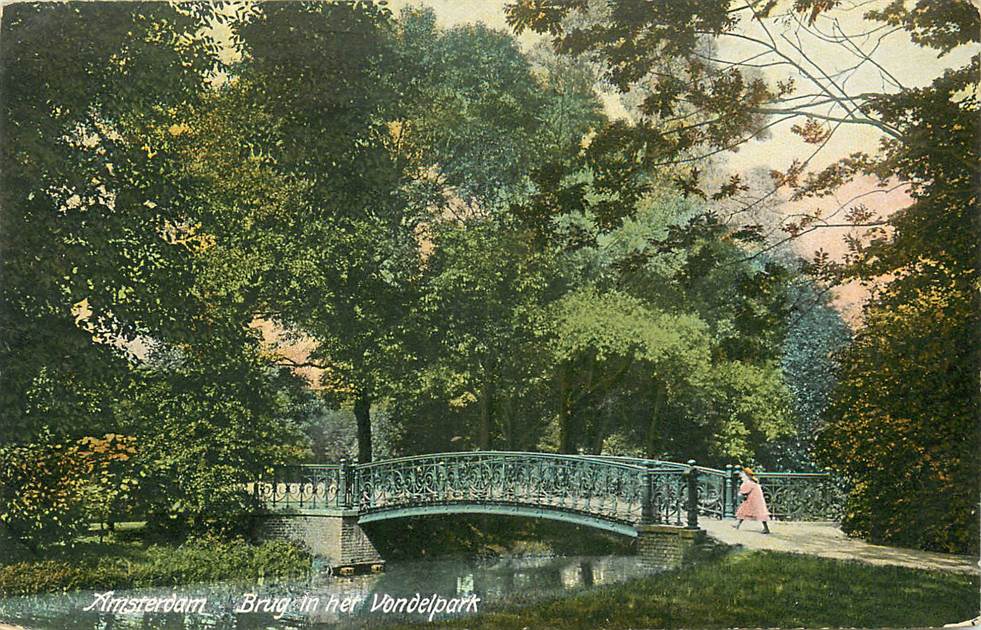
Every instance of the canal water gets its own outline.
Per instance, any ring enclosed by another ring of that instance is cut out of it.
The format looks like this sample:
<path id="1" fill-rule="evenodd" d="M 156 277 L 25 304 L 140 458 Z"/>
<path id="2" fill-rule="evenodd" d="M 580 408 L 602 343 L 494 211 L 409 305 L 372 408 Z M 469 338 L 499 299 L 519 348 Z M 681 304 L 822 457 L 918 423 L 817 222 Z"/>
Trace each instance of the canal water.
<path id="1" fill-rule="evenodd" d="M 396 622 L 439 622 L 458 616 L 510 606 L 518 606 L 623 581 L 649 573 L 634 556 L 574 557 L 440 560 L 390 563 L 383 574 L 338 576 L 319 570 L 309 579 L 299 582 L 272 584 L 228 584 L 187 587 L 116 590 L 110 596 L 104 592 L 88 591 L 0 599 L 0 621 L 34 630 L 189 629 L 205 628 L 226 629 L 296 628 L 322 627 L 341 628 L 381 627 Z"/>

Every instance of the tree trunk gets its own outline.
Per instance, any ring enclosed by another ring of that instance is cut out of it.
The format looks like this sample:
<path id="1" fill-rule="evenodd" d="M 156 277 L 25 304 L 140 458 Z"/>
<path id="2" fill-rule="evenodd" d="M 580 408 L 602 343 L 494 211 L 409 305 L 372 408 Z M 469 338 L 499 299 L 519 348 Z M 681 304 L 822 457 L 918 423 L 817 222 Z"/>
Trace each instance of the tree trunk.
<path id="1" fill-rule="evenodd" d="M 372 461 L 372 438 L 370 413 L 371 403 L 371 398 L 366 394 L 360 394 L 354 404 L 354 413 L 357 425 L 358 459 L 358 463 L 368 463 Z"/>
<path id="2" fill-rule="evenodd" d="M 591 453 L 598 455 L 602 453 L 603 445 L 608 432 L 609 418 L 609 413 L 605 411 L 601 411 L 595 415 L 594 430 L 592 438 Z"/>
<path id="3" fill-rule="evenodd" d="M 575 453 L 575 447 L 573 438 L 571 399 L 571 394 L 568 381 L 568 367 L 562 364 L 559 368 L 558 381 L 559 379 L 559 407 L 558 411 L 559 433 L 559 453 Z"/>
<path id="4" fill-rule="evenodd" d="M 500 414 L 499 414 L 504 443 L 507 449 L 513 451 L 522 449 L 516 448 L 516 437 L 514 427 L 514 420 L 513 401 L 510 397 L 506 397 L 499 401 Z"/>
<path id="5" fill-rule="evenodd" d="M 666 394 L 666 388 L 663 382 L 659 380 L 655 380 L 654 389 L 654 401 L 645 441 L 645 453 L 648 458 L 655 458 L 657 445 L 657 423 L 660 417 Z"/>
<path id="6" fill-rule="evenodd" d="M 489 377 L 485 374 L 481 388 L 480 401 L 480 418 L 478 430 L 478 448 L 482 450 L 489 450 L 490 444 L 491 421 L 492 391 L 493 387 Z"/>
<path id="7" fill-rule="evenodd" d="M 592 587 L 594 584 L 594 576 L 592 564 L 588 561 L 580 561 L 580 570 L 582 578 L 582 585 L 586 587 Z"/>

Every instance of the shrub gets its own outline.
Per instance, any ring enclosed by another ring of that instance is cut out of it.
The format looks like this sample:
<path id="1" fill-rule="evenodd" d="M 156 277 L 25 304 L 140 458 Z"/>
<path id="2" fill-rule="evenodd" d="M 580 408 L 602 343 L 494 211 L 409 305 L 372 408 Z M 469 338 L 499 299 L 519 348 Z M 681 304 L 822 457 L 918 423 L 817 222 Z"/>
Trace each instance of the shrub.
<path id="1" fill-rule="evenodd" d="M 46 545 L 71 542 L 86 525 L 82 502 L 82 488 L 86 481 L 89 470 L 88 460 L 80 454 L 77 446 L 59 441 L 49 432 L 43 432 L 30 444 L 0 446 L 0 523 L 17 539 L 34 552 Z"/>
<path id="2" fill-rule="evenodd" d="M 122 434 L 107 434 L 102 437 L 84 437 L 78 441 L 80 455 L 88 459 L 90 466 L 89 480 L 83 488 L 84 504 L 88 518 L 108 525 L 111 531 L 115 522 L 127 510 L 131 510 L 139 498 L 139 471 L 134 464 L 134 456 L 137 452 L 136 437 Z"/>
<path id="3" fill-rule="evenodd" d="M 295 579 L 307 575 L 311 566 L 311 556 L 300 547 L 285 541 L 270 541 L 252 546 L 239 539 L 225 540 L 209 537 L 191 540 L 179 546 L 150 545 L 141 558 L 88 556 L 71 562 L 63 560 L 46 560 L 16 563 L 0 568 L 0 595 L 17 595 L 85 589 L 142 587 L 222 581 L 252 581 L 258 579 Z"/>
<path id="4" fill-rule="evenodd" d="M 981 438 L 981 427 L 977 420 L 978 365 L 976 344 L 965 342 L 975 334 L 979 322 L 969 295 L 923 289 L 916 302 L 895 306 L 881 298 L 865 308 L 865 327 L 843 354 L 838 383 L 834 390 L 828 421 L 818 437 L 816 455 L 821 463 L 839 472 L 852 485 L 842 529 L 869 538 L 872 542 L 975 555 L 978 551 L 979 532 L 978 505 L 981 471 L 976 449 Z"/>

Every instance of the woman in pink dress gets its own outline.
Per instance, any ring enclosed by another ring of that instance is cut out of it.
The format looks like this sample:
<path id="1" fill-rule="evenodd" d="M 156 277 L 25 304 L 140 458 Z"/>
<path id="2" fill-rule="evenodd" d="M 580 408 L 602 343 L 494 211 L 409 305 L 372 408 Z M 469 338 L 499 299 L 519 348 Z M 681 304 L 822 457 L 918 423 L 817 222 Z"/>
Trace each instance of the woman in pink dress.
<path id="1" fill-rule="evenodd" d="M 744 467 L 740 473 L 742 483 L 739 489 L 739 494 L 743 496 L 744 500 L 736 512 L 737 523 L 734 527 L 738 530 L 744 519 L 756 520 L 762 522 L 764 535 L 770 533 L 767 522 L 770 516 L 761 487 L 752 469 Z"/>

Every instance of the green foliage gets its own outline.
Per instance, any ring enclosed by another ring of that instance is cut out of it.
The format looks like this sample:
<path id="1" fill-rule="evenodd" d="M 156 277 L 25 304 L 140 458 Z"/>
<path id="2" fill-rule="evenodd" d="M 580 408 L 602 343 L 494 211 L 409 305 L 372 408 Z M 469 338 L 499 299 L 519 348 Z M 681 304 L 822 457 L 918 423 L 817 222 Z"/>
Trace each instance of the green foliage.
<path id="1" fill-rule="evenodd" d="M 405 349 L 405 312 L 412 299 L 419 258 L 412 192 L 406 184 L 391 121 L 397 119 L 401 101 L 392 74 L 399 65 L 392 47 L 394 34 L 391 18 L 386 8 L 368 4 L 327 4 L 274 3 L 263 5 L 255 18 L 239 28 L 246 59 L 236 70 L 247 98 L 277 122 L 273 141 L 262 145 L 277 176 L 303 186 L 281 215 L 262 225 L 262 237 L 273 239 L 275 263 L 256 288 L 260 313 L 292 333 L 303 334 L 317 342 L 310 363 L 323 369 L 323 385 L 336 401 L 353 402 L 358 428 L 359 460 L 368 462 L 372 456 L 370 412 L 373 403 L 388 394 L 412 363 Z M 284 53 L 282 42 L 291 42 Z M 221 180 L 222 171 L 212 171 Z"/>
<path id="2" fill-rule="evenodd" d="M 86 524 L 81 491 L 89 472 L 88 463 L 76 445 L 59 441 L 49 432 L 39 434 L 37 441 L 22 445 L 11 444 L 0 446 L 0 523 L 19 541 L 35 552 L 41 547 L 59 543 L 70 543 Z"/>
<path id="3" fill-rule="evenodd" d="M 139 495 L 140 480 L 138 472 L 133 464 L 133 456 L 137 453 L 135 437 L 115 434 L 107 434 L 101 438 L 89 437 L 79 440 L 79 456 L 87 459 L 92 464 L 89 480 L 82 490 L 84 496 L 83 500 L 88 518 L 112 527 L 113 523 L 125 515 L 124 510 L 132 511 Z"/>
<path id="4" fill-rule="evenodd" d="M 595 140 L 598 170 L 610 181 L 635 181 L 658 171 L 668 178 L 669 185 L 687 195 L 706 197 L 699 187 L 699 178 L 704 166 L 692 154 L 712 154 L 738 145 L 759 134 L 765 120 L 758 107 L 783 94 L 779 86 L 770 86 L 753 72 L 737 67 L 720 68 L 712 59 L 711 38 L 736 31 L 740 23 L 739 9 L 731 8 L 731 0 L 635 4 L 618 0 L 602 4 L 583 2 L 541 2 L 537 0 L 515 0 L 506 6 L 508 23 L 519 33 L 528 30 L 549 35 L 553 48 L 560 53 L 594 59 L 602 68 L 604 81 L 624 94 L 631 91 L 642 98 L 632 124 L 614 124 L 601 131 Z M 637 186 L 621 187 L 626 192 Z"/>
<path id="5" fill-rule="evenodd" d="M 709 453 L 720 462 L 723 457 L 731 461 L 748 462 L 756 460 L 766 451 L 766 445 L 793 432 L 792 419 L 792 399 L 779 367 L 773 363 L 753 364 L 740 361 L 730 361 L 717 366 L 713 385 L 714 391 L 708 396 L 702 395 L 689 403 L 690 407 L 697 409 L 700 403 L 711 407 L 705 412 L 708 417 L 716 416 Z"/>
<path id="6" fill-rule="evenodd" d="M 275 270 L 282 243 L 268 226 L 295 205 L 304 187 L 277 174 L 259 147 L 274 142 L 269 116 L 235 89 L 217 90 L 211 84 L 215 50 L 206 38 L 188 36 L 210 19 L 225 20 L 209 6 L 181 7 L 151 3 L 78 7 L 27 3 L 4 13 L 3 128 L 13 137 L 3 154 L 3 276 L 2 327 L 4 430 L 23 439 L 39 430 L 38 417 L 68 437 L 122 432 L 137 439 L 138 454 L 126 462 L 102 463 L 86 487 L 87 507 L 100 519 L 109 520 L 123 501 L 145 502 L 177 530 L 213 528 L 228 532 L 250 502 L 242 485 L 271 463 L 304 452 L 302 441 L 287 415 L 288 381 L 266 373 L 269 358 L 261 356 L 259 338 L 247 328 L 264 305 L 254 286 Z M 81 25 L 99 23 L 93 37 Z"/>
<path id="7" fill-rule="evenodd" d="M 310 572 L 311 558 L 307 552 L 293 544 L 281 541 L 270 541 L 257 545 L 248 544 L 242 539 L 194 538 L 178 546 L 151 545 L 138 553 L 116 556 L 103 554 L 74 558 L 69 560 L 51 559 L 17 563 L 0 567 L 0 594 L 7 596 L 86 589 L 119 589 L 226 581 L 253 583 L 257 580 L 294 579 L 306 576 Z"/>
<path id="8" fill-rule="evenodd" d="M 610 292 L 600 296 L 593 290 L 587 289 L 564 298 L 557 306 L 555 330 L 552 334 L 556 340 L 555 354 L 558 361 L 570 361 L 584 352 L 591 352 L 599 363 L 618 356 L 649 362 L 666 376 L 676 376 L 706 373 L 709 361 L 708 332 L 703 322 L 691 316 L 663 313 L 647 307 L 638 299 L 621 293 Z"/>
<path id="9" fill-rule="evenodd" d="M 399 148 L 417 172 L 413 176 L 433 181 L 449 189 L 467 208 L 450 210 L 468 217 L 488 215 L 526 198 L 531 188 L 530 173 L 535 166 L 565 160 L 575 153 L 584 135 L 603 120 L 600 105 L 591 88 L 595 78 L 583 73 L 580 66 L 539 51 L 537 68 L 519 49 L 516 41 L 506 32 L 492 30 L 480 24 L 440 29 L 433 11 L 405 9 L 399 19 L 398 48 L 401 63 L 398 77 L 403 95 L 403 111 L 396 124 Z"/>
<path id="10" fill-rule="evenodd" d="M 567 452 L 580 448 L 600 453 L 608 436 L 623 452 L 721 463 L 738 457 L 747 462 L 762 453 L 759 445 L 791 431 L 789 396 L 777 363 L 785 330 L 788 272 L 773 261 L 756 265 L 732 237 L 732 232 L 698 203 L 674 197 L 649 195 L 642 197 L 615 227 L 603 228 L 590 206 L 584 213 L 571 213 L 556 220 L 556 235 L 566 243 L 565 268 L 574 283 L 589 288 L 571 291 L 551 314 L 555 321 L 544 328 L 556 351 L 559 410 L 559 448 Z"/>
<path id="11" fill-rule="evenodd" d="M 400 403 L 399 415 L 416 412 L 447 423 L 442 426 L 413 425 L 418 445 L 442 435 L 454 449 L 500 444 L 512 449 L 535 448 L 546 411 L 541 402 L 547 395 L 547 386 L 541 382 L 542 359 L 535 333 L 535 319 L 543 304 L 556 295 L 554 258 L 535 250 L 525 235 L 504 229 L 492 222 L 463 225 L 441 224 L 433 235 L 433 249 L 421 284 L 420 317 L 423 332 L 417 353 L 425 361 L 416 381 L 401 394 L 410 399 Z M 502 256 L 510 260 L 510 265 L 501 265 Z"/>
<path id="12" fill-rule="evenodd" d="M 92 342 L 92 338 L 130 340 L 151 326 L 159 326 L 176 318 L 187 283 L 181 261 L 186 251 L 159 237 L 162 225 L 179 220 L 183 200 L 165 176 L 167 157 L 154 150 L 143 131 L 155 125 L 170 124 L 172 106 L 191 98 L 199 89 L 213 59 L 202 40 L 182 37 L 196 29 L 197 21 L 171 5 L 144 2 L 121 5 L 80 5 L 23 3 L 4 11 L 0 87 L 4 138 L 0 194 L 5 216 L 0 241 L 3 283 L 0 298 L 0 359 L 5 366 L 0 387 L 4 439 L 28 439 L 41 426 L 31 418 L 42 417 L 53 429 L 81 435 L 112 430 L 107 408 L 127 366 L 116 347 Z M 98 29 L 79 28 L 79 24 L 100 24 Z"/>
<path id="13" fill-rule="evenodd" d="M 245 516 L 254 511 L 255 505 L 247 486 L 276 462 L 304 459 L 307 450 L 294 420 L 285 416 L 291 407 L 280 395 L 282 387 L 253 357 L 254 362 L 215 366 L 183 366 L 177 369 L 147 374 L 135 393 L 138 417 L 154 419 L 154 423 L 140 426 L 137 462 L 141 476 L 142 496 L 155 525 L 179 534 L 196 533 L 206 530 L 228 534 L 242 533 L 247 524 Z"/>
<path id="14" fill-rule="evenodd" d="M 816 434 L 823 424 L 837 378 L 838 362 L 833 357 L 844 348 L 850 339 L 851 333 L 841 316 L 827 301 L 826 294 L 819 291 L 818 287 L 802 278 L 794 282 L 790 287 L 793 303 L 787 335 L 782 351 L 781 368 L 793 398 L 795 434 L 784 439 L 767 446 L 766 459 L 780 469 L 800 470 L 814 466 L 813 451 Z"/>
<path id="15" fill-rule="evenodd" d="M 621 452 L 719 461 L 758 456 L 761 444 L 790 433 L 791 401 L 778 366 L 786 314 L 788 272 L 778 264 L 752 265 L 739 245 L 724 241 L 731 233 L 698 204 L 670 197 L 643 197 L 616 227 L 604 228 L 595 217 L 596 206 L 556 217 L 549 240 L 563 247 L 542 246 L 537 234 L 488 221 L 457 225 L 444 223 L 432 232 L 433 251 L 427 260 L 420 293 L 430 336 L 422 338 L 418 355 L 426 359 L 415 388 L 405 387 L 394 407 L 396 419 L 404 423 L 400 446 L 408 451 L 484 447 L 604 451 L 608 439 Z M 443 447 L 432 444 L 433 436 L 443 436 Z"/>
<path id="16" fill-rule="evenodd" d="M 401 61 L 396 79 L 404 96 L 391 130 L 398 158 L 408 179 L 406 190 L 429 191 L 418 232 L 420 268 L 412 303 L 418 315 L 406 321 L 407 354 L 415 369 L 400 378 L 391 393 L 393 416 L 403 424 L 398 440 L 402 448 L 432 450 L 437 439 L 448 449 L 499 444 L 509 448 L 536 448 L 549 413 L 549 392 L 533 325 L 539 309 L 561 291 L 555 256 L 539 249 L 528 233 L 516 226 L 512 211 L 535 187 L 529 175 L 536 165 L 559 164 L 579 152 L 579 143 L 590 127 L 602 120 L 590 77 L 572 72 L 563 73 L 563 60 L 541 54 L 534 67 L 508 35 L 481 26 L 439 29 L 432 12 L 406 10 L 400 18 L 397 43 Z"/>
<path id="17" fill-rule="evenodd" d="M 866 324 L 843 355 L 839 383 L 834 392 L 829 424 L 821 434 L 818 454 L 824 463 L 843 474 L 855 486 L 847 503 L 843 527 L 879 542 L 951 552 L 970 552 L 977 548 L 978 442 L 981 438 L 972 401 L 977 394 L 975 365 L 977 349 L 962 341 L 978 329 L 977 313 L 969 298 L 936 289 L 922 292 L 917 302 L 889 308 L 880 303 L 866 309 Z"/>

